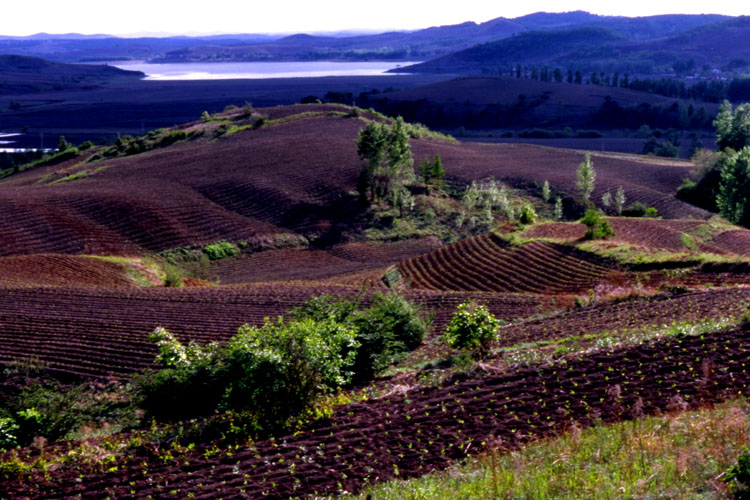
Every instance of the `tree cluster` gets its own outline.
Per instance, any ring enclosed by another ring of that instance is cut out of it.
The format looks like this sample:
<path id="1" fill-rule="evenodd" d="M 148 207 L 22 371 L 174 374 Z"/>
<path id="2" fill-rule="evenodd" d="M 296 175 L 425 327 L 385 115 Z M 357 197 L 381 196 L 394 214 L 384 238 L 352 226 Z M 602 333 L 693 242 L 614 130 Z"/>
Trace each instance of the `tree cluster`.
<path id="1" fill-rule="evenodd" d="M 750 103 L 740 104 L 735 108 L 726 100 L 721 106 L 714 122 L 716 130 L 716 142 L 720 149 L 718 155 L 704 152 L 694 156 L 694 161 L 699 169 L 696 180 L 686 178 L 678 192 L 678 197 L 710 210 L 717 210 L 719 214 L 734 224 L 750 227 Z"/>
<path id="2" fill-rule="evenodd" d="M 360 133 L 357 139 L 357 152 L 363 162 L 358 181 L 357 188 L 361 202 L 366 205 L 370 202 L 383 200 L 398 208 L 402 213 L 404 208 L 410 207 L 413 202 L 411 194 L 406 186 L 414 181 L 413 159 L 409 141 L 409 135 L 403 119 L 398 117 L 391 128 L 385 123 L 370 122 Z"/>

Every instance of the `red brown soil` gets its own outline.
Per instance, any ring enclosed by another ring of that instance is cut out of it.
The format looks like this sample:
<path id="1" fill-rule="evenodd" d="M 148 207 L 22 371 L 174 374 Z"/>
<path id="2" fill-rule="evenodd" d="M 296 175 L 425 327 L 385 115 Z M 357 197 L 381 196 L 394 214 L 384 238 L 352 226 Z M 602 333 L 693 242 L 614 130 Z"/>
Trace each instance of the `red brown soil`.
<path id="1" fill-rule="evenodd" d="M 354 242 L 319 250 L 298 248 L 271 250 L 246 255 L 236 258 L 217 261 L 211 265 L 211 278 L 216 277 L 223 284 L 229 284 L 305 280 L 324 280 L 330 282 L 348 284 L 363 283 L 365 279 L 377 284 L 388 266 L 392 265 L 403 259 L 424 254 L 443 245 L 437 238 L 426 238 L 419 240 L 389 243 Z"/>
<path id="2" fill-rule="evenodd" d="M 452 244 L 425 255 L 405 260 L 399 264 L 399 269 L 410 287 L 437 290 L 452 290 L 542 293 L 546 294 L 577 293 L 594 287 L 610 273 L 607 268 L 589 259 L 585 255 L 568 246 L 533 241 L 516 248 L 493 233 L 489 233 Z"/>
<path id="3" fill-rule="evenodd" d="M 89 257 L 82 257 L 62 255 L 42 254 L 43 255 L 0 257 L 0 268 L 2 272 L 0 276 L 0 287 L 7 287 L 11 286 L 24 287 L 72 286 L 85 287 L 132 287 L 136 285 L 135 281 L 127 276 L 127 272 L 124 265 Z"/>
<path id="4" fill-rule="evenodd" d="M 666 220 L 639 218 L 612 217 L 607 219 L 615 232 L 615 236 L 606 240 L 613 243 L 623 243 L 652 249 L 674 251 L 688 251 L 683 241 L 684 235 L 692 236 L 698 251 L 715 253 L 721 255 L 750 255 L 750 231 L 745 229 L 735 229 L 723 231 L 704 242 L 696 234 L 707 228 L 707 223 L 697 220 Z M 522 233 L 524 238 L 559 238 L 569 240 L 582 240 L 586 229 L 583 224 L 552 222 L 533 226 Z"/>
<path id="5" fill-rule="evenodd" d="M 413 148 L 415 160 L 440 154 L 447 171 L 447 176 L 463 182 L 491 177 L 513 186 L 523 186 L 536 183 L 540 186 L 547 180 L 554 191 L 558 190 L 573 195 L 577 193 L 575 171 L 585 156 L 583 152 L 517 144 L 491 144 L 467 143 L 455 144 L 439 142 L 416 141 Z M 613 195 L 621 185 L 627 197 L 626 205 L 638 200 L 657 209 L 659 214 L 665 218 L 685 218 L 708 219 L 711 214 L 704 210 L 685 203 L 675 198 L 674 194 L 684 178 L 689 174 L 692 164 L 686 161 L 657 159 L 642 156 L 592 152 L 591 157 L 597 174 L 596 187 L 591 200 L 599 200 L 607 190 Z"/>
<path id="6" fill-rule="evenodd" d="M 40 477 L 28 482 L 10 482 L 0 485 L 1 492 L 11 498 L 100 498 L 105 495 L 125 499 L 190 497 L 201 498 L 283 498 L 355 492 L 367 483 L 416 476 L 444 468 L 461 459 L 495 446 L 510 450 L 532 439 L 551 436 L 570 428 L 709 404 L 744 393 L 750 378 L 746 361 L 750 353 L 750 329 L 738 329 L 702 336 L 683 337 L 651 342 L 634 347 L 568 359 L 566 363 L 496 374 L 460 377 L 439 387 L 425 388 L 341 408 L 330 419 L 318 421 L 295 433 L 208 458 L 199 449 L 166 462 L 147 455 L 133 456 L 128 464 L 110 472 L 78 476 L 79 471 L 64 472 L 52 471 L 47 482 Z"/>
<path id="7" fill-rule="evenodd" d="M 146 337 L 158 326 L 165 327 L 183 341 L 195 340 L 202 343 L 225 340 L 236 334 L 242 324 L 261 325 L 266 317 L 274 318 L 314 296 L 327 293 L 353 298 L 361 291 L 361 287 L 268 284 L 242 287 L 204 287 L 177 289 L 161 288 L 139 288 L 127 290 L 61 287 L 55 288 L 0 288 L 0 363 L 32 358 L 38 359 L 50 373 L 100 378 L 129 376 L 135 371 L 151 366 L 156 354 L 155 346 L 146 341 Z M 426 310 L 435 312 L 434 329 L 443 329 L 459 303 L 474 299 L 487 303 L 491 311 L 502 319 L 512 319 L 552 310 L 556 305 L 554 299 L 524 294 L 496 294 L 442 293 L 423 291 L 406 293 L 407 297 L 423 305 Z M 368 303 L 373 292 L 369 291 L 364 298 L 364 306 Z"/>
<path id="8" fill-rule="evenodd" d="M 178 143 L 161 150 L 90 164 L 109 167 L 84 179 L 51 185 L 41 185 L 36 182 L 57 167 L 30 170 L 4 180 L 0 196 L 0 212 L 14 215 L 0 220 L 0 255 L 47 253 L 88 253 L 127 255 L 219 241 L 260 241 L 272 235 L 291 232 L 335 242 L 341 233 L 356 226 L 360 212 L 353 193 L 360 167 L 355 141 L 364 121 L 346 116 L 312 116 L 218 138 Z M 415 161 L 440 153 L 451 181 L 462 184 L 492 176 L 513 186 L 549 181 L 554 189 L 575 193 L 575 170 L 584 157 L 580 152 L 523 145 L 456 144 L 430 140 L 413 140 Z M 687 162 L 595 153 L 593 158 L 598 177 L 594 199 L 622 185 L 630 202 L 639 200 L 657 209 L 666 218 L 683 217 L 707 218 L 709 213 L 678 200 L 672 195 L 692 166 Z M 309 108 L 303 107 L 261 110 L 275 116 Z M 313 105 L 309 109 L 339 111 L 339 107 Z"/>

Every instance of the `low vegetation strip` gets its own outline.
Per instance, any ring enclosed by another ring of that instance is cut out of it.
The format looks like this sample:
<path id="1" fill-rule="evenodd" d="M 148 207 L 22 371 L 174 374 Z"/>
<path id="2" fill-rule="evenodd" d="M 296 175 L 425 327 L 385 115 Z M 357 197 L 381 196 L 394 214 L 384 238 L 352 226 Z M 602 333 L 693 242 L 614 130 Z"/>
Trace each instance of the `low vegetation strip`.
<path id="1" fill-rule="evenodd" d="M 157 459 L 138 455 L 130 464 L 103 474 L 84 475 L 79 481 L 51 474 L 48 482 L 2 484 L 2 494 L 12 497 L 45 498 L 89 497 L 107 495 L 118 498 L 171 498 L 175 496 L 203 498 L 284 498 L 357 491 L 366 484 L 398 477 L 414 477 L 452 464 L 461 459 L 493 447 L 515 448 L 533 439 L 556 434 L 573 426 L 584 426 L 699 406 L 738 396 L 745 392 L 750 376 L 747 360 L 750 353 L 750 328 L 736 328 L 705 335 L 677 337 L 613 351 L 571 358 L 564 363 L 496 375 L 460 377 L 439 387 L 416 390 L 338 409 L 330 419 L 318 422 L 291 435 L 216 454 L 197 449 L 175 458 Z"/>

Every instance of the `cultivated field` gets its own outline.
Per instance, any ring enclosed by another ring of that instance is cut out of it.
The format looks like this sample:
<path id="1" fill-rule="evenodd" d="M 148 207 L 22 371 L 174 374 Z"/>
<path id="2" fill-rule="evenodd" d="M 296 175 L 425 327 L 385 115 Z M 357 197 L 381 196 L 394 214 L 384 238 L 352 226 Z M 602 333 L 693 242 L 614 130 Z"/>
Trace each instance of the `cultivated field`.
<path id="1" fill-rule="evenodd" d="M 350 298 L 367 307 L 390 286 L 430 314 L 432 321 L 423 343 L 366 386 L 347 387 L 289 431 L 231 443 L 207 421 L 120 427 L 93 423 L 72 439 L 0 452 L 0 498 L 289 498 L 357 492 L 368 484 L 443 470 L 464 458 L 495 449 L 512 450 L 571 429 L 710 405 L 743 394 L 750 379 L 746 361 L 750 350 L 750 331 L 744 318 L 750 302 L 750 232 L 715 220 L 712 214 L 674 198 L 675 191 L 692 167 L 689 162 L 623 154 L 591 153 L 597 175 L 593 199 L 622 187 L 628 199 L 656 208 L 661 219 L 606 217 L 616 234 L 608 240 L 588 241 L 579 221 L 543 221 L 523 226 L 496 216 L 491 229 L 449 244 L 422 228 L 406 237 L 372 237 L 372 224 L 397 226 L 409 217 L 394 210 L 384 216 L 358 203 L 356 187 L 361 165 L 355 140 L 367 121 L 384 118 L 345 106 L 299 105 L 288 107 L 231 110 L 109 148 L 95 148 L 56 164 L 25 169 L 0 179 L 0 360 L 6 368 L 0 395 L 19 393 L 19 373 L 34 372 L 35 379 L 90 383 L 112 399 L 124 397 L 108 390 L 155 365 L 157 346 L 146 338 L 159 325 L 185 343 L 226 342 L 245 324 L 258 326 L 322 294 Z M 451 142 L 425 136 L 410 139 L 415 163 L 439 154 L 446 169 L 446 190 L 431 197 L 435 207 L 456 207 L 467 184 L 492 178 L 508 186 L 517 199 L 551 213 L 538 194 L 545 179 L 556 196 L 575 197 L 576 169 L 585 152 L 530 146 Z M 494 340 L 479 359 L 450 347 L 442 336 L 459 304 L 483 303 L 502 323 Z M 214 439 L 189 442 L 193 428 L 201 428 Z M 421 185 L 413 190 L 420 197 L 429 189 Z"/>

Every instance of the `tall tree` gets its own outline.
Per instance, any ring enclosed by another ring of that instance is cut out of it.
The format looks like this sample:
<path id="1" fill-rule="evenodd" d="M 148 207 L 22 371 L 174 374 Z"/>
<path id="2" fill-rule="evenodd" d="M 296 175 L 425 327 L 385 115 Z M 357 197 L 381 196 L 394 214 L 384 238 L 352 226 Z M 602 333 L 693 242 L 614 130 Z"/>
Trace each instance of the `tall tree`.
<path id="1" fill-rule="evenodd" d="M 624 190 L 621 185 L 617 190 L 614 199 L 615 210 L 617 211 L 618 215 L 621 215 L 626 201 L 626 198 Z"/>
<path id="2" fill-rule="evenodd" d="M 586 204 L 589 204 L 591 195 L 594 189 L 595 178 L 596 176 L 590 154 L 587 153 L 583 162 L 579 166 L 577 170 L 577 179 L 576 186 L 582 198 Z"/>
<path id="3" fill-rule="evenodd" d="M 439 154 L 436 154 L 433 161 L 432 166 L 431 174 L 434 180 L 437 187 L 442 188 L 443 183 L 443 179 L 446 173 Z"/>
<path id="4" fill-rule="evenodd" d="M 359 156 L 364 162 L 360 172 L 357 187 L 361 203 L 366 203 L 368 200 L 373 201 L 376 195 L 376 184 L 375 179 L 385 160 L 388 132 L 387 125 L 375 122 L 370 122 L 360 133 L 357 140 L 357 151 Z"/>
<path id="5" fill-rule="evenodd" d="M 719 112 L 713 124 L 716 129 L 717 137 L 717 144 L 720 150 L 733 149 L 731 150 L 738 151 L 747 146 L 750 146 L 750 103 L 741 104 L 733 110 L 731 103 L 725 100 L 720 107 Z"/>
<path id="6" fill-rule="evenodd" d="M 750 147 L 745 147 L 739 152 L 725 158 L 721 167 L 721 178 L 716 202 L 721 215 L 732 223 L 746 227 L 750 227 Z"/>

